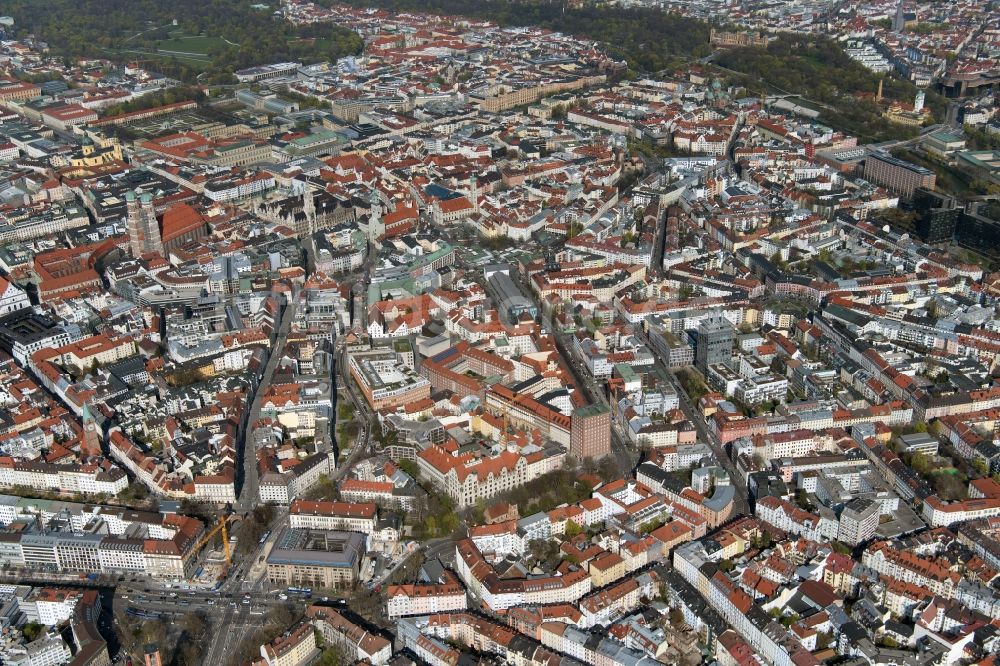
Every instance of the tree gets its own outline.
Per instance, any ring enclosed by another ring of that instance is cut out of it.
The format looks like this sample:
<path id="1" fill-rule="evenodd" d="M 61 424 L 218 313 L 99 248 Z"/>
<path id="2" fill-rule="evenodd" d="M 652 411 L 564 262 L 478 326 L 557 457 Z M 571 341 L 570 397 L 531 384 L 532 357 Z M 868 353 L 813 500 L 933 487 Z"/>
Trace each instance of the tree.
<path id="1" fill-rule="evenodd" d="M 965 125 L 964 130 L 970 148 L 978 150 L 993 150 L 1000 149 L 1000 135 L 980 129 L 972 125 Z"/>
<path id="2" fill-rule="evenodd" d="M 178 658 L 180 663 L 186 666 L 194 666 L 201 664 L 204 650 L 204 639 L 209 629 L 209 617 L 201 612 L 189 612 L 183 618 L 180 624 L 182 632 L 178 645 L 179 654 Z"/>
<path id="3" fill-rule="evenodd" d="M 771 545 L 772 541 L 771 534 L 763 530 L 759 535 L 755 535 L 751 540 L 752 546 L 759 549 L 766 549 Z"/>
<path id="4" fill-rule="evenodd" d="M 186 86 L 167 89 L 163 91 L 147 94 L 127 102 L 107 107 L 103 110 L 102 115 L 109 116 L 149 109 L 171 104 L 187 101 L 202 102 L 205 94 L 198 88 Z"/>
<path id="5" fill-rule="evenodd" d="M 189 637 L 195 639 L 199 638 L 207 632 L 209 619 L 205 613 L 197 611 L 186 613 L 181 622 L 181 630 Z"/>
<path id="6" fill-rule="evenodd" d="M 832 40 L 819 36 L 783 35 L 770 42 L 766 48 L 743 48 L 724 51 L 715 60 L 721 66 L 744 73 L 745 77 L 733 77 L 734 81 L 750 88 L 758 87 L 762 82 L 768 86 L 803 95 L 807 99 L 822 105 L 820 119 L 837 128 L 859 136 L 866 141 L 888 138 L 908 138 L 916 135 L 917 128 L 895 125 L 882 116 L 882 109 L 873 101 L 859 100 L 858 93 L 873 93 L 883 78 L 885 98 L 889 100 L 910 100 L 917 89 L 909 82 L 874 74 L 848 57 L 841 46 Z M 928 105 L 939 118 L 943 115 L 947 103 L 937 94 L 928 94 Z"/>
<path id="7" fill-rule="evenodd" d="M 548 549 L 548 539 L 533 539 L 529 541 L 528 548 L 529 552 L 535 560 L 539 560 L 543 559 Z"/>
<path id="8" fill-rule="evenodd" d="M 544 569 L 550 571 L 558 565 L 560 558 L 560 546 L 556 541 L 549 539 L 533 539 L 528 543 L 529 552 L 537 565 L 541 566 Z"/>
<path id="9" fill-rule="evenodd" d="M 577 536 L 582 533 L 583 529 L 580 525 L 575 522 L 570 520 L 566 522 L 565 533 L 564 535 L 567 540 L 571 540 Z"/>
<path id="10" fill-rule="evenodd" d="M 914 472 L 922 476 L 927 474 L 930 469 L 930 462 L 928 456 L 921 452 L 917 452 L 912 457 L 910 461 L 910 466 Z"/>
<path id="11" fill-rule="evenodd" d="M 319 660 L 315 662 L 316 666 L 339 666 L 343 663 L 345 663 L 342 655 L 338 648 L 332 645 L 327 645 L 323 647 Z"/>
<path id="12" fill-rule="evenodd" d="M 133 500 L 137 502 L 143 502 L 149 498 L 149 491 L 146 485 L 141 482 L 136 482 L 128 485 L 125 491 L 119 495 L 119 498 L 126 501 Z"/>
<path id="13" fill-rule="evenodd" d="M 333 501 L 339 498 L 339 492 L 334 482 L 328 476 L 323 476 L 306 492 L 306 498 L 315 501 Z"/>
<path id="14" fill-rule="evenodd" d="M 788 627 L 796 622 L 800 619 L 799 615 L 795 613 L 790 613 L 792 614 L 785 615 L 781 617 L 780 622 L 783 626 Z"/>
<path id="15" fill-rule="evenodd" d="M 976 194 L 981 195 L 995 195 L 1000 193 L 1000 185 L 980 179 L 975 179 L 969 185 L 969 189 Z"/>
<path id="16" fill-rule="evenodd" d="M 941 472 L 934 475 L 933 480 L 934 489 L 942 500 L 952 500 L 963 499 L 967 493 L 967 488 L 965 484 L 953 470 L 950 472 Z"/>
<path id="17" fill-rule="evenodd" d="M 973 467 L 980 476 L 988 476 L 989 472 L 989 466 L 987 462 L 983 459 L 978 457 L 973 459 L 972 464 Z"/>
<path id="18" fill-rule="evenodd" d="M 151 644 L 164 645 L 167 633 L 166 623 L 161 619 L 144 621 L 140 627 L 139 636 L 143 644 Z"/>
<path id="19" fill-rule="evenodd" d="M 11 0 L 4 7 L 15 19 L 16 31 L 21 35 L 32 33 L 49 43 L 52 54 L 74 61 L 80 57 L 110 58 L 120 62 L 136 58 L 137 51 L 156 61 L 151 66 L 169 76 L 195 83 L 203 70 L 209 82 L 230 82 L 235 69 L 281 60 L 325 61 L 360 52 L 363 44 L 359 34 L 331 23 L 300 25 L 274 20 L 269 12 L 260 12 L 240 0 L 218 0 L 208 3 L 197 0 L 174 0 L 167 4 L 154 0 L 48 0 L 45 12 L 39 12 L 33 0 Z M 200 65 L 158 52 L 159 42 L 168 36 L 165 31 L 148 31 L 150 25 L 165 25 L 178 21 L 178 30 L 190 35 L 204 35 L 225 39 L 207 50 L 208 61 Z"/>
<path id="20" fill-rule="evenodd" d="M 651 533 L 666 524 L 669 520 L 665 514 L 660 514 L 659 516 L 641 524 L 639 529 L 640 533 L 645 534 Z"/>
<path id="21" fill-rule="evenodd" d="M 476 500 L 475 506 L 468 510 L 470 518 L 470 524 L 482 524 L 485 520 L 486 502 L 484 498 L 481 497 Z"/>
<path id="22" fill-rule="evenodd" d="M 289 605 L 279 605 L 271 608 L 265 619 L 265 627 L 274 628 L 282 632 L 295 622 L 298 619 L 297 614 Z"/>
<path id="23" fill-rule="evenodd" d="M 258 629 L 242 641 L 230 656 L 226 663 L 230 666 L 241 666 L 255 658 L 259 653 L 260 646 L 270 641 L 275 636 L 270 636 L 268 632 L 264 629 Z"/>
<path id="24" fill-rule="evenodd" d="M 873 217 L 873 221 L 880 226 L 887 224 L 895 230 L 900 232 L 911 233 L 915 232 L 915 225 L 917 217 L 916 213 L 896 208 L 888 208 L 877 212 Z"/>
<path id="25" fill-rule="evenodd" d="M 212 506 L 207 503 L 202 501 L 186 498 L 181 501 L 180 512 L 187 515 L 193 516 L 206 523 L 214 522 L 217 516 L 217 512 Z"/>
<path id="26" fill-rule="evenodd" d="M 37 622 L 32 621 L 24 625 L 21 630 L 26 641 L 30 643 L 36 640 L 45 633 L 45 626 Z"/>
<path id="27" fill-rule="evenodd" d="M 460 523 L 460 519 L 453 509 L 444 514 L 441 521 L 441 525 L 442 533 L 450 535 L 454 533 L 458 530 Z"/>
<path id="28" fill-rule="evenodd" d="M 836 553 L 846 555 L 850 555 L 852 551 L 847 545 L 842 543 L 838 541 L 834 541 L 830 544 Z"/>
<path id="29" fill-rule="evenodd" d="M 408 459 L 402 459 L 397 464 L 401 470 L 417 481 L 420 477 L 420 471 L 416 462 Z"/>
<path id="30" fill-rule="evenodd" d="M 493 21 L 503 26 L 539 26 L 568 34 L 583 35 L 598 42 L 616 58 L 625 60 L 632 71 L 655 72 L 676 67 L 675 55 L 698 58 L 711 54 L 708 23 L 682 16 L 678 13 L 662 11 L 658 8 L 606 6 L 590 3 L 577 7 L 554 3 L 526 3 L 504 0 L 482 3 L 470 3 L 459 0 L 350 0 L 349 4 L 362 7 L 374 6 L 398 11 L 407 10 L 454 16 L 462 16 Z M 337 4 L 337 0 L 318 0 L 325 6 Z"/>
<path id="31" fill-rule="evenodd" d="M 235 532 L 237 540 L 237 552 L 241 555 L 245 555 L 255 548 L 266 531 L 274 517 L 274 508 L 266 503 L 258 506 L 239 524 Z"/>
<path id="32" fill-rule="evenodd" d="M 682 387 L 688 395 L 691 400 L 696 401 L 708 392 L 708 388 L 701 376 L 698 372 L 690 368 L 684 368 L 676 371 L 675 373 Z"/>
<path id="33" fill-rule="evenodd" d="M 600 460 L 597 471 L 600 478 L 605 482 L 609 482 L 616 479 L 621 478 L 621 472 L 618 470 L 617 465 L 611 456 L 606 456 Z"/>

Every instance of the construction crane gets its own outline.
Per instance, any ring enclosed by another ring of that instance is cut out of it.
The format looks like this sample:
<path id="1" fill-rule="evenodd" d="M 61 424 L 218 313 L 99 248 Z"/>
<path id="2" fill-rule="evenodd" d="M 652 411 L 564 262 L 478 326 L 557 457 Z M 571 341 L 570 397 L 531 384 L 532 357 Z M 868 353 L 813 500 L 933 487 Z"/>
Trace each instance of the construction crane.
<path id="1" fill-rule="evenodd" d="M 232 565 L 227 525 L 227 517 L 221 515 L 218 522 L 194 547 L 192 552 L 196 553 L 207 544 L 221 531 L 223 548 L 227 570 Z"/>

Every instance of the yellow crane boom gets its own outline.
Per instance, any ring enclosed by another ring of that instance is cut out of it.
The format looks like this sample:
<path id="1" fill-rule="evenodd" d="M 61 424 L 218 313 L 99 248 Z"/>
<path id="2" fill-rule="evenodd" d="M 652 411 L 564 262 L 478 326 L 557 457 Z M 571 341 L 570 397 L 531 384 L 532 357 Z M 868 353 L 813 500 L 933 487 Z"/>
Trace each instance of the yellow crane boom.
<path id="1" fill-rule="evenodd" d="M 221 531 L 224 554 L 227 566 L 231 566 L 232 562 L 228 534 L 226 517 L 220 517 L 218 523 L 203 537 L 198 542 L 193 548 L 193 552 L 196 553 L 207 544 Z"/>

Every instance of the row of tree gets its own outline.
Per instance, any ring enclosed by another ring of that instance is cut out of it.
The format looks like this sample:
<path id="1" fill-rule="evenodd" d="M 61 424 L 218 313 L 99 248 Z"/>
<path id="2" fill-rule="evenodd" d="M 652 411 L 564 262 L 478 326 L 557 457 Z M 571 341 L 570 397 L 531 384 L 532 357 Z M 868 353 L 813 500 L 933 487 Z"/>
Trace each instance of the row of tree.
<path id="1" fill-rule="evenodd" d="M 141 97 L 123 103 L 110 106 L 104 110 L 103 114 L 109 116 L 155 108 L 167 105 L 189 101 L 201 101 L 205 95 L 200 89 L 189 86 L 180 86 L 171 88 L 158 92 L 146 94 Z"/>

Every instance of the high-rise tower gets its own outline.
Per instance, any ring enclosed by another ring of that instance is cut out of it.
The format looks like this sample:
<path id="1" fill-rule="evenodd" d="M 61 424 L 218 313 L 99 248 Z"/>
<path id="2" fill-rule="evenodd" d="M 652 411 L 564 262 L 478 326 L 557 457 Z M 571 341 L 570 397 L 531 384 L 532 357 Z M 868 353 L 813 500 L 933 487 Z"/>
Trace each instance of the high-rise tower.
<path id="1" fill-rule="evenodd" d="M 903 4 L 903 0 L 899 0 L 897 4 L 896 11 L 892 23 L 892 30 L 896 33 L 903 33 L 905 26 L 905 18 Z"/>
<path id="2" fill-rule="evenodd" d="M 101 442 L 101 435 L 100 428 L 90 409 L 89 403 L 85 403 L 83 409 L 82 417 L 83 433 L 80 450 L 81 456 L 85 458 L 94 457 L 102 455 Z"/>
<path id="3" fill-rule="evenodd" d="M 125 195 L 127 207 L 127 222 L 131 254 L 136 257 L 149 253 L 154 253 L 163 255 L 164 251 L 161 236 L 151 193 L 138 193 L 129 191 Z"/>

